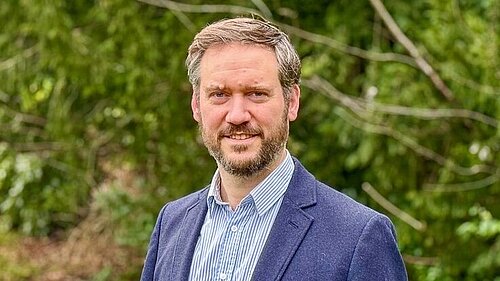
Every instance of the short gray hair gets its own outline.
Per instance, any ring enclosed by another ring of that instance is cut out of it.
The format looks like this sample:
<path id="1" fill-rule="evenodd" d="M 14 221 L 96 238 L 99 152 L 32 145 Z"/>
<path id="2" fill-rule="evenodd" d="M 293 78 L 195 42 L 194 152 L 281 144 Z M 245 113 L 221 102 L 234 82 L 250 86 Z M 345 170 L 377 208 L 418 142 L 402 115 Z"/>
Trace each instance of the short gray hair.
<path id="1" fill-rule="evenodd" d="M 233 43 L 254 44 L 266 46 L 272 49 L 275 53 L 278 65 L 279 78 L 286 100 L 288 100 L 293 85 L 300 83 L 301 66 L 300 59 L 295 49 L 292 45 L 289 38 L 286 34 L 270 23 L 262 20 L 250 18 L 235 18 L 231 19 L 225 19 L 214 23 L 207 26 L 196 35 L 188 50 L 188 55 L 186 61 L 189 80 L 196 92 L 199 92 L 200 74 L 200 66 L 201 60 L 206 50 L 213 46 Z"/>

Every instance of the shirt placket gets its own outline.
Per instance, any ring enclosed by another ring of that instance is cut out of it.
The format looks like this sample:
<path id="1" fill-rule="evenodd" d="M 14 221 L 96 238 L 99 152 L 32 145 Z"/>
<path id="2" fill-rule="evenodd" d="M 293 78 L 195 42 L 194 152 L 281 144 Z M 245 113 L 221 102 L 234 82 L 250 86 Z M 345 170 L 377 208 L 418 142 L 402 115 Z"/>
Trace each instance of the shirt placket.
<path id="1" fill-rule="evenodd" d="M 227 211 L 231 213 L 225 227 L 223 246 L 220 259 L 218 259 L 222 261 L 220 264 L 216 280 L 232 280 L 235 268 L 238 258 L 238 251 L 243 232 L 245 217 L 247 215 L 246 208 L 249 206 L 239 206 L 236 211 Z"/>

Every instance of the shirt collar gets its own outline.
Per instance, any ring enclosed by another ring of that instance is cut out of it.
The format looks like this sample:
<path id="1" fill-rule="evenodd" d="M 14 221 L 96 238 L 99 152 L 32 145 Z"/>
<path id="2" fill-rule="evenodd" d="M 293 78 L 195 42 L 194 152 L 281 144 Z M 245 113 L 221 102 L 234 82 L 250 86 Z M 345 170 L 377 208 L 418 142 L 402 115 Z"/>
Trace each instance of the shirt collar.
<path id="1" fill-rule="evenodd" d="M 220 176 L 219 169 L 217 169 L 213 175 L 208 194 L 207 199 L 208 211 L 209 209 L 209 215 L 211 215 L 212 211 L 216 204 L 221 205 L 230 205 L 226 202 L 223 202 L 223 201 L 220 194 Z"/>
<path id="2" fill-rule="evenodd" d="M 290 154 L 286 149 L 286 156 L 283 162 L 269 175 L 250 192 L 250 196 L 253 197 L 258 214 L 261 215 L 270 209 L 283 195 L 285 193 L 293 173 L 294 168 L 294 164 Z"/>
<path id="3" fill-rule="evenodd" d="M 287 149 L 286 152 L 286 157 L 279 166 L 251 191 L 249 195 L 242 199 L 242 202 L 246 201 L 248 196 L 253 200 L 256 209 L 259 215 L 261 215 L 268 211 L 283 195 L 285 193 L 294 171 L 294 164 L 291 156 Z M 210 215 L 215 205 L 230 205 L 222 200 L 220 193 L 220 174 L 218 169 L 217 169 L 212 179 L 207 198 L 207 203 Z"/>

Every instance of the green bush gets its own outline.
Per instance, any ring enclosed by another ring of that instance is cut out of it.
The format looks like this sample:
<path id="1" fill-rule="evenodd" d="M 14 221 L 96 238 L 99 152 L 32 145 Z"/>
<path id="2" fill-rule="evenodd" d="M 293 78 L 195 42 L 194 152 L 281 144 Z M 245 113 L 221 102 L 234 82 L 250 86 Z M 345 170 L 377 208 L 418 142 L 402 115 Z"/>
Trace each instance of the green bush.
<path id="1" fill-rule="evenodd" d="M 391 216 L 396 225 L 401 250 L 405 256 L 411 280 L 494 280 L 498 274 L 500 162 L 498 51 L 498 19 L 499 1 L 384 1 L 395 21 L 455 97 L 449 101 L 426 73 L 419 68 L 404 46 L 392 34 L 367 1 L 266 1 L 274 21 L 284 23 L 303 60 L 303 78 L 301 108 L 298 121 L 292 124 L 289 148 L 317 177 L 362 202 Z M 233 14 L 202 14 L 168 10 L 133 1 L 122 0 L 42 2 L 6 0 L 0 6 L 1 27 L 0 50 L 0 229 L 43 235 L 74 227 L 94 206 L 115 227 L 119 243 L 145 249 L 158 210 L 166 202 L 200 188 L 208 183 L 215 167 L 214 162 L 202 146 L 190 110 L 190 87 L 183 64 L 188 45 L 195 32 L 210 22 Z M 361 187 L 366 181 L 388 200 L 426 226 L 417 231 L 373 200 Z M 212 1 L 189 1 L 192 5 L 216 3 Z M 106 279 L 109 273 L 104 269 L 96 278 Z M 289 25 L 315 34 L 301 33 Z M 227 1 L 240 6 L 242 1 Z"/>

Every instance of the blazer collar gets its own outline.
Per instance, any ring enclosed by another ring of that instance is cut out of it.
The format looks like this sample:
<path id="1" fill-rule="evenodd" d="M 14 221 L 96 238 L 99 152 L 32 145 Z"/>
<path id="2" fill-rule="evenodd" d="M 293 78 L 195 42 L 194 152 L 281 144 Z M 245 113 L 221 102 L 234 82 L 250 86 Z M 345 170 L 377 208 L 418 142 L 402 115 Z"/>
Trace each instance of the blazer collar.
<path id="1" fill-rule="evenodd" d="M 272 228 L 265 246 L 253 273 L 252 280 L 279 280 L 281 278 L 314 220 L 314 218 L 302 209 L 316 204 L 316 179 L 302 166 L 298 160 L 294 158 L 295 166 L 295 170 L 289 186 L 284 196 L 283 201 Z"/>
<path id="2" fill-rule="evenodd" d="M 288 198 L 296 204 L 299 208 L 305 208 L 310 206 L 316 204 L 316 188 L 317 182 L 314 176 L 308 172 L 300 162 L 294 157 L 292 157 L 295 165 L 295 170 L 286 193 L 285 194 L 285 198 Z"/>

